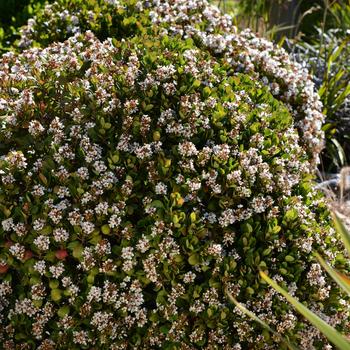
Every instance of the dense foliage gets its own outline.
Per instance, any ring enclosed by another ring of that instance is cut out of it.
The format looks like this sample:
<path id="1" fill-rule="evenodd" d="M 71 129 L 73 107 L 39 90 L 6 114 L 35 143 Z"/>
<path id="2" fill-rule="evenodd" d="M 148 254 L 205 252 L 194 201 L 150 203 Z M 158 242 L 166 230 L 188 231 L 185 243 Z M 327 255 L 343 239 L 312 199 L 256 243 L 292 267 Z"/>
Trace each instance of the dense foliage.
<path id="1" fill-rule="evenodd" d="M 347 326 L 349 315 L 348 306 L 334 283 L 326 277 L 311 255 L 311 250 L 318 250 L 340 269 L 348 268 L 342 256 L 342 247 L 329 224 L 325 204 L 312 187 L 310 180 L 322 142 L 320 103 L 305 70 L 290 61 L 285 51 L 249 32 L 237 33 L 230 20 L 204 1 L 69 1 L 61 0 L 42 11 L 23 29 L 19 47 L 38 46 L 19 53 L 7 53 L 0 59 L 0 182 L 0 311 L 0 338 L 4 349 L 128 349 L 280 349 L 279 339 L 262 330 L 226 300 L 226 289 L 266 322 L 303 347 L 323 349 L 328 346 L 322 335 L 291 310 L 281 298 L 260 279 L 257 271 L 262 270 L 341 331 Z"/>

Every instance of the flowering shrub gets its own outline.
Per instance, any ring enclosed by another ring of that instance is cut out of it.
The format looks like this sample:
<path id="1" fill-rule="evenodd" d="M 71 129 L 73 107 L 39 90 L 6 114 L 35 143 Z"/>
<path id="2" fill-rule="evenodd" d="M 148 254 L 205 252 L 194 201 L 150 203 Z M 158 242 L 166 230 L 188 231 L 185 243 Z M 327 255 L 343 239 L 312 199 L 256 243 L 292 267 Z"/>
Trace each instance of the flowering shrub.
<path id="1" fill-rule="evenodd" d="M 55 4 L 49 5 L 34 18 L 29 20 L 28 25 L 22 29 L 22 38 L 17 44 L 20 48 L 37 45 L 46 47 L 50 42 L 65 40 L 72 34 L 91 30 L 102 40 L 108 37 L 112 37 L 120 39 L 133 36 L 146 31 L 150 34 L 158 33 L 193 38 L 197 46 L 210 52 L 217 57 L 223 57 L 238 71 L 244 72 L 261 81 L 269 88 L 275 97 L 288 105 L 301 135 L 301 143 L 309 155 L 312 167 L 318 162 L 318 155 L 323 146 L 323 135 L 321 128 L 323 117 L 318 96 L 314 91 L 314 86 L 309 77 L 306 69 L 300 65 L 291 61 L 287 53 L 282 49 L 275 47 L 270 41 L 256 37 L 249 29 L 238 34 L 236 28 L 232 24 L 232 18 L 228 15 L 222 15 L 218 9 L 210 4 L 205 0 L 169 0 L 165 1 L 157 0 L 148 1 L 120 0 L 58 0 Z"/>
<path id="2" fill-rule="evenodd" d="M 303 103 L 292 105 L 254 73 L 255 68 L 239 70 L 233 59 L 242 49 L 237 45 L 235 53 L 212 52 L 194 35 L 186 39 L 166 35 L 162 23 L 152 29 L 136 25 L 137 35 L 130 34 L 127 41 L 117 36 L 101 42 L 90 30 L 42 49 L 33 48 L 18 54 L 8 52 L 0 59 L 0 182 L 0 340 L 4 349 L 217 349 L 280 348 L 279 340 L 263 331 L 227 301 L 226 289 L 260 317 L 306 349 L 312 345 L 321 350 L 327 343 L 320 333 L 292 311 L 284 301 L 259 278 L 258 269 L 263 270 L 330 323 L 343 330 L 349 319 L 348 304 L 309 253 L 318 249 L 340 270 L 347 268 L 341 254 L 341 246 L 329 225 L 325 205 L 310 185 L 310 163 L 314 158 L 304 151 L 308 138 L 297 128 L 296 113 L 311 101 L 312 89 Z M 238 40 L 239 34 L 227 34 Z"/>
<path id="3" fill-rule="evenodd" d="M 127 41 L 108 40 L 102 43 L 89 32 L 43 49 L 32 49 L 18 55 L 7 53 L 0 62 L 1 130 L 1 268 L 1 336 L 5 349 L 13 349 L 16 343 L 28 348 L 52 349 L 64 344 L 70 349 L 92 347 L 118 349 L 133 347 L 172 349 L 179 348 L 245 348 L 254 344 L 274 344 L 269 338 L 237 312 L 233 313 L 224 293 L 226 288 L 282 330 L 310 344 L 320 336 L 289 310 L 285 303 L 262 283 L 257 274 L 260 267 L 320 312 L 318 301 L 323 303 L 322 313 L 336 324 L 341 325 L 348 315 L 337 295 L 337 288 L 332 290 L 318 265 L 309 261 L 311 248 L 321 249 L 333 260 L 336 256 L 336 242 L 315 220 L 324 221 L 322 205 L 317 206 L 304 177 L 308 170 L 308 159 L 298 142 L 299 137 L 288 109 L 274 98 L 267 88 L 247 75 L 235 72 L 228 62 L 219 62 L 208 53 L 197 49 L 191 39 L 184 42 L 165 36 L 161 38 L 147 36 Z"/>

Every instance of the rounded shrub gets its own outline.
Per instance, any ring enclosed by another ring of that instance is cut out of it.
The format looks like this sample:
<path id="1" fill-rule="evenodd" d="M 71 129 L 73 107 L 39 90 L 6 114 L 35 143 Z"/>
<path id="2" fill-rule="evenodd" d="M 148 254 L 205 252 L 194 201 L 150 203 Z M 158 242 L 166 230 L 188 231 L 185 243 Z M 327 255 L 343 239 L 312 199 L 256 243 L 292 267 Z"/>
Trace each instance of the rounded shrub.
<path id="1" fill-rule="evenodd" d="M 238 32 L 230 16 L 221 14 L 215 6 L 209 4 L 207 0 L 165 0 L 138 1 L 132 0 L 58 0 L 53 4 L 47 5 L 45 9 L 38 12 L 35 18 L 29 20 L 27 26 L 23 27 L 21 39 L 13 46 L 17 49 L 33 46 L 45 47 L 55 41 L 62 41 L 76 33 L 82 33 L 90 29 L 101 41 L 111 36 L 118 39 L 129 38 L 146 32 L 151 35 L 159 34 L 187 38 L 193 38 L 196 46 L 211 53 L 215 57 L 220 58 L 224 57 L 235 70 L 248 74 L 264 83 L 276 98 L 286 104 L 290 110 L 301 135 L 300 143 L 309 156 L 312 171 L 318 162 L 318 156 L 323 146 L 323 134 L 321 128 L 324 118 L 321 112 L 321 103 L 306 69 L 291 60 L 285 50 L 277 47 L 267 40 L 258 37 L 249 30 Z"/>
<path id="2" fill-rule="evenodd" d="M 144 24 L 137 20 L 132 30 L 101 42 L 90 30 L 44 48 L 32 48 L 21 53 L 7 53 L 0 59 L 0 296 L 0 344 L 7 349 L 282 349 L 280 339 L 262 329 L 239 311 L 227 298 L 228 291 L 277 331 L 304 348 L 323 349 L 329 345 L 319 332 L 309 325 L 260 279 L 258 272 L 262 270 L 341 331 L 347 328 L 349 317 L 348 303 L 312 256 L 312 251 L 319 251 L 340 270 L 347 269 L 341 245 L 329 224 L 326 206 L 312 187 L 310 171 L 316 152 L 307 152 L 307 138 L 299 126 L 308 119 L 300 114 L 314 96 L 307 78 L 301 93 L 306 99 L 295 99 L 295 104 L 274 90 L 254 64 L 242 67 L 232 58 L 248 53 L 252 40 L 247 40 L 246 51 L 240 46 L 220 52 L 200 41 L 198 35 L 171 35 L 171 21 L 190 27 L 189 20 L 170 20 L 165 24 L 158 22 L 165 5 L 146 2 L 130 6 L 136 17 L 143 12 Z M 193 14 L 194 28 L 204 31 L 196 3 L 167 2 L 174 10 Z M 220 31 L 219 14 L 213 11 L 213 32 Z M 233 43 L 250 35 L 229 34 Z M 146 17 L 157 23 L 151 28 Z M 317 112 L 312 126 L 318 126 Z"/>
<path id="3" fill-rule="evenodd" d="M 318 222 L 324 214 L 321 204 L 317 207 L 304 176 L 308 168 L 308 158 L 298 143 L 298 136 L 290 111 L 261 84 L 245 74 L 237 73 L 225 59 L 219 62 L 208 53 L 196 48 L 190 38 L 185 42 L 167 37 L 144 36 L 127 41 L 108 40 L 102 43 L 89 32 L 41 50 L 33 48 L 19 55 L 5 54 L 0 62 L 1 130 L 1 276 L 2 340 L 5 349 L 17 348 L 64 349 L 95 348 L 99 349 L 154 348 L 168 349 L 223 348 L 229 349 L 275 347 L 273 339 L 235 310 L 228 301 L 224 290 L 229 290 L 250 308 L 293 339 L 317 340 L 320 336 L 295 315 L 280 298 L 272 293 L 258 276 L 258 270 L 263 269 L 302 299 L 319 309 L 329 318 L 340 324 L 347 316 L 337 295 L 336 288 L 332 290 L 310 255 L 311 248 L 324 250 L 333 259 L 336 251 L 334 240 Z"/>

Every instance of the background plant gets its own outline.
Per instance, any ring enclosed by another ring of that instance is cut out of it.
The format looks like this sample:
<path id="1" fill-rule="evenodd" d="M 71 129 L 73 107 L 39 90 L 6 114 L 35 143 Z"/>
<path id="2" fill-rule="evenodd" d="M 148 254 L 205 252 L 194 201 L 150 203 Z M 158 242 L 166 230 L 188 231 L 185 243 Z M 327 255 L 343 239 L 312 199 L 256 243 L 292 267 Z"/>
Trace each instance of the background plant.
<path id="1" fill-rule="evenodd" d="M 298 62 L 308 68 L 318 89 L 324 108 L 323 112 L 326 116 L 326 121 L 323 128 L 326 134 L 326 147 L 321 156 L 322 162 L 320 168 L 324 177 L 330 174 L 339 172 L 342 167 L 349 163 L 350 148 L 349 143 L 349 72 L 350 66 L 349 62 L 350 4 L 348 0 L 332 1 L 327 0 L 313 1 L 303 1 L 289 2 L 291 8 L 287 12 L 287 20 L 279 16 L 281 3 L 274 1 L 223 1 L 218 4 L 240 20 L 235 22 L 239 26 L 248 27 L 257 32 L 276 40 L 281 41 Z M 288 41 L 284 42 L 283 35 L 288 36 Z M 288 2 L 283 2 L 285 6 Z M 287 28 L 283 27 L 288 24 Z"/>
<path id="2" fill-rule="evenodd" d="M 323 171 L 328 172 L 336 172 L 348 163 L 348 155 L 350 151 L 349 144 L 350 121 L 349 117 L 350 105 L 350 88 L 349 84 L 350 74 L 350 57 L 349 44 L 350 38 L 349 33 L 343 36 L 339 36 L 339 31 L 334 29 L 324 33 L 319 29 L 319 33 L 323 40 L 315 39 L 310 43 L 300 42 L 294 46 L 294 54 L 299 62 L 304 62 L 310 70 L 314 76 L 314 80 L 319 88 L 319 92 L 324 108 L 323 112 L 327 117 L 326 122 L 323 128 L 327 136 L 327 143 L 326 148 L 323 154 Z"/>
<path id="3" fill-rule="evenodd" d="M 293 52 L 297 60 L 306 64 L 314 76 L 314 80 L 319 89 L 319 93 L 324 106 L 324 112 L 327 118 L 324 128 L 327 138 L 327 144 L 323 156 L 322 170 L 325 172 L 337 172 L 348 163 L 349 145 L 349 98 L 350 90 L 349 86 L 350 60 L 349 44 L 350 26 L 349 16 L 350 10 L 350 3 L 347 1 L 325 1 L 324 15 L 321 22 L 315 26 L 313 34 L 306 38 L 306 42 L 297 38 L 291 46 Z"/>
<path id="4" fill-rule="evenodd" d="M 11 44 L 19 35 L 18 29 L 26 23 L 29 18 L 41 8 L 42 8 L 45 3 L 52 1 L 53 0 L 2 0 L 0 3 L 0 53 L 3 53 L 9 50 Z"/>

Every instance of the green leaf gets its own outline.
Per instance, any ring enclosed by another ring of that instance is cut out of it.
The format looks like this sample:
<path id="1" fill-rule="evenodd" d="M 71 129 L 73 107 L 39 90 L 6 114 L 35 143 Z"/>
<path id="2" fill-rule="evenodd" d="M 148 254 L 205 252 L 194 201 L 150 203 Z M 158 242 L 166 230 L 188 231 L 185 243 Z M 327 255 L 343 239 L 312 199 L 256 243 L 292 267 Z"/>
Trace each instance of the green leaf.
<path id="1" fill-rule="evenodd" d="M 149 111 L 153 109 L 154 105 L 152 104 L 148 104 L 150 105 L 146 105 L 144 108 L 145 111 Z"/>
<path id="2" fill-rule="evenodd" d="M 284 218 L 287 222 L 296 220 L 298 216 L 298 214 L 296 210 L 297 209 L 291 209 L 289 210 L 285 213 Z"/>
<path id="3" fill-rule="evenodd" d="M 68 305 L 65 305 L 60 308 L 59 309 L 57 312 L 58 316 L 61 318 L 62 318 L 67 315 L 69 314 L 70 309 Z"/>
<path id="4" fill-rule="evenodd" d="M 293 256 L 289 255 L 288 254 L 285 258 L 285 261 L 290 262 L 294 262 L 294 260 L 295 260 Z"/>
<path id="5" fill-rule="evenodd" d="M 50 280 L 49 283 L 49 287 L 52 289 L 57 289 L 59 286 L 59 281 L 55 279 L 56 280 Z"/>
<path id="6" fill-rule="evenodd" d="M 81 244 L 77 245 L 77 246 L 73 248 L 73 257 L 77 259 L 79 259 L 83 256 L 82 255 L 84 249 L 82 245 Z"/>
<path id="7" fill-rule="evenodd" d="M 101 229 L 102 233 L 105 235 L 109 235 L 111 231 L 109 226 L 110 225 L 106 224 L 102 226 Z"/>
<path id="8" fill-rule="evenodd" d="M 159 209 L 160 208 L 164 208 L 164 205 L 162 201 L 158 200 L 154 200 L 149 206 L 152 207 Z"/>
<path id="9" fill-rule="evenodd" d="M 54 301 L 59 301 L 61 299 L 62 295 L 62 291 L 59 289 L 52 289 L 51 292 L 51 299 Z"/>
<path id="10" fill-rule="evenodd" d="M 160 332 L 166 335 L 169 331 L 169 327 L 165 325 L 163 326 L 161 326 L 159 330 L 160 330 Z"/>
<path id="11" fill-rule="evenodd" d="M 194 212 L 193 211 L 190 215 L 190 219 L 191 223 L 195 223 L 196 221 L 196 213 Z"/>
<path id="12" fill-rule="evenodd" d="M 192 254 L 188 259 L 189 264 L 192 265 L 196 265 L 200 262 L 198 254 Z"/>
<path id="13" fill-rule="evenodd" d="M 211 91 L 210 86 L 209 88 L 208 86 L 203 89 L 203 94 L 205 98 L 209 97 L 211 93 Z"/>
<path id="14" fill-rule="evenodd" d="M 333 138 L 330 140 L 333 144 L 337 152 L 337 155 L 339 159 L 341 167 L 345 165 L 346 163 L 346 156 L 343 148 L 340 144 L 337 139 Z"/>
<path id="15" fill-rule="evenodd" d="M 192 85 L 194 88 L 198 88 L 201 84 L 201 81 L 199 80 L 195 80 Z"/>
<path id="16" fill-rule="evenodd" d="M 70 242 L 67 246 L 68 248 L 73 250 L 74 248 L 82 244 L 78 241 L 74 241 Z"/>
<path id="17" fill-rule="evenodd" d="M 311 311 L 296 299 L 290 295 L 274 281 L 267 276 L 264 272 L 260 271 L 260 274 L 263 279 L 264 280 L 277 291 L 285 297 L 296 309 L 299 312 L 312 324 L 316 327 L 335 345 L 341 350 L 350 350 L 350 342 L 332 327 Z"/>

